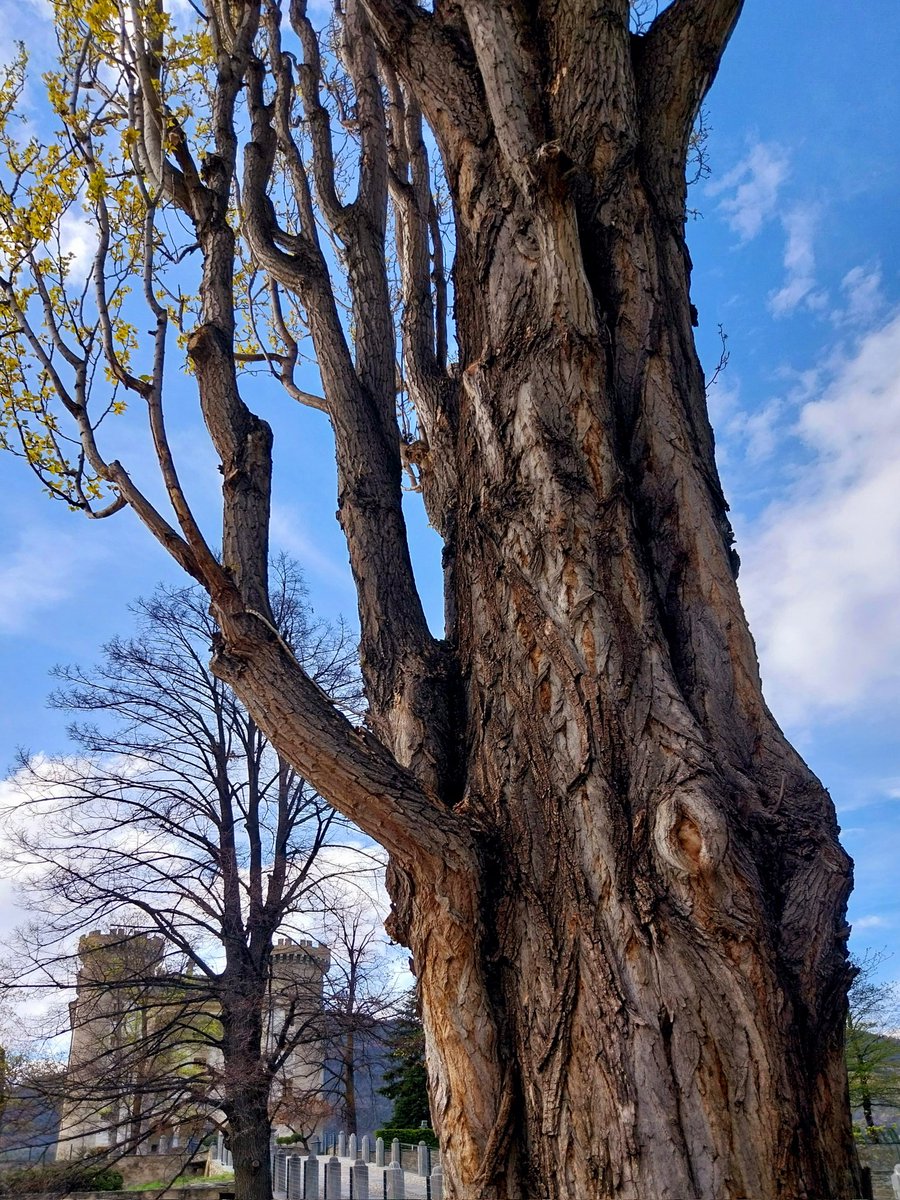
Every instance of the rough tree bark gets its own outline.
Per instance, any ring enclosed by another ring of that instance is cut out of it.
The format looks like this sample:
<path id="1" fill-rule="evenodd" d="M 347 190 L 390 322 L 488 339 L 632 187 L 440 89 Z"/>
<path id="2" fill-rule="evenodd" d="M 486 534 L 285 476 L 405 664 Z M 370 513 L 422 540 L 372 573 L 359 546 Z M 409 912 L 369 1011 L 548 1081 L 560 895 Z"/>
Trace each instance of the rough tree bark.
<path id="1" fill-rule="evenodd" d="M 205 261 L 202 323 L 189 344 L 205 417 L 223 464 L 224 562 L 218 566 L 167 480 L 180 532 L 160 521 L 116 463 L 96 467 L 209 591 L 222 636 L 213 668 L 234 687 L 283 756 L 391 853 L 392 932 L 412 948 L 423 1006 L 433 1104 L 452 1197 L 618 1197 L 624 1200 L 843 1200 L 851 1194 L 852 1149 L 841 1044 L 847 982 L 845 906 L 851 877 L 829 796 L 782 736 L 762 697 L 757 662 L 735 584 L 736 564 L 693 338 L 685 223 L 685 164 L 690 130 L 738 17 L 742 0 L 673 0 L 641 35 L 630 32 L 627 0 L 438 0 L 426 10 L 407 0 L 345 0 L 339 53 L 355 97 L 352 119 L 360 149 L 354 201 L 338 196 L 317 39 L 302 0 L 290 3 L 291 54 L 281 47 L 285 26 L 277 2 L 212 6 L 218 49 L 217 152 L 199 173 L 178 140 L 162 184 L 194 221 Z M 258 267 L 306 311 L 336 445 L 340 518 L 357 587 L 371 729 L 355 730 L 305 676 L 272 626 L 265 591 L 270 431 L 245 408 L 234 371 L 229 180 L 238 158 L 232 108 L 244 80 L 252 132 L 242 160 L 241 228 Z M 415 466 L 430 518 L 445 540 L 446 640 L 430 635 L 412 575 L 401 504 L 401 452 Z M 458 365 L 447 365 L 446 294 L 441 283 L 424 120 L 441 152 L 455 227 L 454 299 Z M 395 348 L 385 256 L 390 195 L 402 282 L 404 384 L 417 412 L 419 440 L 402 448 L 395 412 Z M 353 308 L 352 348 L 339 316 L 315 215 L 340 247 Z M 284 225 L 270 197 L 274 180 L 287 181 L 294 217 Z M 309 156 L 294 142 L 300 105 Z"/>
<path id="2" fill-rule="evenodd" d="M 439 4 L 435 13 L 373 0 L 365 8 L 403 86 L 394 88 L 393 107 L 420 105 L 438 141 L 453 199 L 459 381 L 447 386 L 412 300 L 415 197 L 398 205 L 407 266 L 406 355 L 424 439 L 418 458 L 428 512 L 446 541 L 448 643 L 431 645 L 414 602 L 389 583 L 397 552 L 367 536 L 383 535 L 384 509 L 344 483 L 340 509 L 361 598 L 364 663 L 376 732 L 435 798 L 430 814 L 455 852 L 441 851 L 427 827 L 391 831 L 361 810 L 352 813 L 393 852 L 397 931 L 413 949 L 423 1001 L 435 1114 L 454 1196 L 840 1197 L 849 1194 L 851 1150 L 840 1045 L 846 979 L 844 907 L 851 877 L 828 795 L 784 739 L 762 698 L 756 658 L 735 585 L 736 564 L 691 329 L 684 176 L 689 131 L 741 7 L 735 0 L 682 0 L 666 9 L 643 38 L 629 34 L 626 4 Z M 257 650 L 218 663 L 251 706 L 273 710 L 283 674 L 259 679 Z M 400 612 L 389 626 L 408 646 L 378 653 L 386 638 L 372 594 L 380 582 Z M 269 730 L 291 752 L 283 708 Z M 360 460 L 338 435 L 338 464 Z M 450 662 L 449 682 L 432 670 L 436 653 Z M 339 395 L 320 354 L 327 398 Z M 415 192 L 414 169 L 394 190 Z M 355 809 L 339 783 L 334 802 Z"/>

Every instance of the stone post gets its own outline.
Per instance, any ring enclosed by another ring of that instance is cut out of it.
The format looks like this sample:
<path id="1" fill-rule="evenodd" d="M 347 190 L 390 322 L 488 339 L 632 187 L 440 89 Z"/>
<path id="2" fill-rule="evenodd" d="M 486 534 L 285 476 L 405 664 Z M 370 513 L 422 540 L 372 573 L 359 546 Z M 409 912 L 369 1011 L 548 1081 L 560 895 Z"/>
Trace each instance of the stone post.
<path id="1" fill-rule="evenodd" d="M 430 1178 L 431 1188 L 431 1200 L 443 1200 L 443 1175 L 441 1163 L 437 1162 L 432 1169 Z"/>
<path id="2" fill-rule="evenodd" d="M 294 1154 L 287 1157 L 287 1194 L 288 1200 L 302 1200 L 302 1156 Z"/>
<path id="3" fill-rule="evenodd" d="M 319 1161 L 315 1152 L 314 1143 L 311 1148 L 309 1157 L 305 1160 L 303 1173 L 304 1183 L 303 1190 L 304 1200 L 319 1200 Z"/>
<path id="4" fill-rule="evenodd" d="M 367 1163 L 370 1161 L 371 1153 L 371 1145 L 369 1135 L 364 1135 L 361 1140 L 360 1155 L 363 1161 Z"/>
<path id="5" fill-rule="evenodd" d="M 391 1149 L 391 1163 L 396 1162 L 402 1165 L 402 1157 L 401 1144 L 399 1140 L 395 1138 L 392 1142 Z"/>
<path id="6" fill-rule="evenodd" d="M 424 1177 L 428 1177 L 430 1172 L 429 1151 L 427 1144 L 423 1141 L 419 1141 L 417 1149 L 417 1171 L 420 1176 Z"/>
<path id="7" fill-rule="evenodd" d="M 375 1166 L 382 1169 L 385 1165 L 385 1148 L 384 1139 L 380 1136 L 376 1138 L 375 1147 Z"/>
<path id="8" fill-rule="evenodd" d="M 386 1192 L 387 1200 L 405 1200 L 405 1181 L 403 1169 L 399 1161 L 395 1159 L 386 1169 L 385 1173 L 386 1183 Z"/>
<path id="9" fill-rule="evenodd" d="M 347 1155 L 354 1160 L 358 1157 L 358 1147 L 357 1136 L 355 1133 L 351 1133 L 348 1139 L 347 1146 Z"/>
<path id="10" fill-rule="evenodd" d="M 341 1194 L 341 1185 L 342 1177 L 339 1157 L 332 1155 L 327 1162 L 325 1169 L 325 1200 L 340 1200 Z"/>
<path id="11" fill-rule="evenodd" d="M 338 1157 L 345 1157 L 347 1152 L 347 1140 L 345 1132 L 341 1130 L 338 1135 L 338 1141 L 336 1153 Z"/>
<path id="12" fill-rule="evenodd" d="M 351 1166 L 351 1184 L 353 1200 L 369 1200 L 369 1168 L 367 1163 L 361 1159 L 356 1159 Z"/>
<path id="13" fill-rule="evenodd" d="M 274 1174 L 274 1191 L 283 1193 L 286 1193 L 286 1152 L 280 1147 L 275 1151 Z"/>

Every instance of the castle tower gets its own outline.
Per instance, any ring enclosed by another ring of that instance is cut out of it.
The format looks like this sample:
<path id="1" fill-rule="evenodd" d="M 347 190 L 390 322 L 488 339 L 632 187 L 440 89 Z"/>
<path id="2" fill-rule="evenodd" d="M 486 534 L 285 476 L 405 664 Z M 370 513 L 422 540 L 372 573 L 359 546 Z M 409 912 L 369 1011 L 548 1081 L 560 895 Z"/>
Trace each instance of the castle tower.
<path id="1" fill-rule="evenodd" d="M 127 1105 L 127 1073 L 134 1068 L 128 1042 L 134 1044 L 138 1031 L 134 1025 L 148 1018 L 154 977 L 158 974 L 164 951 L 163 938 L 116 926 L 107 933 L 95 931 L 80 937 L 78 949 L 79 963 L 76 979 L 76 998 L 68 1005 L 72 1035 L 67 1072 L 69 1100 L 63 1105 L 56 1155 L 57 1160 L 75 1157 L 85 1151 L 111 1145 L 123 1123 L 123 1107 Z"/>
<path id="2" fill-rule="evenodd" d="M 276 1043 L 291 1013 L 291 1033 L 298 1039 L 281 1072 L 281 1086 L 284 1093 L 293 1093 L 294 1097 L 321 1098 L 324 1087 L 325 1059 L 325 1040 L 323 991 L 324 977 L 330 966 L 330 953 L 327 948 L 309 940 L 295 941 L 281 937 L 271 951 L 270 1002 L 267 1026 L 270 1045 Z"/>

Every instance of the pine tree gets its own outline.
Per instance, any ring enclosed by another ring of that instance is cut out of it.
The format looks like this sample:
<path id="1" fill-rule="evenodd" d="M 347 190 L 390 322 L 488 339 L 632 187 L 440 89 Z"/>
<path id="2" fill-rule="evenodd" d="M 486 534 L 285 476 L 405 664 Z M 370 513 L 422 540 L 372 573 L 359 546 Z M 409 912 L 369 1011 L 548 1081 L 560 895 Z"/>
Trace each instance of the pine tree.
<path id="1" fill-rule="evenodd" d="M 425 1037 L 422 1022 L 417 1012 L 414 993 L 410 991 L 401 1015 L 397 1020 L 389 1041 L 391 1066 L 385 1073 L 385 1086 L 378 1090 L 394 1102 L 391 1125 L 397 1128 L 416 1128 L 424 1121 L 430 1122 L 427 1073 L 425 1059 Z"/>

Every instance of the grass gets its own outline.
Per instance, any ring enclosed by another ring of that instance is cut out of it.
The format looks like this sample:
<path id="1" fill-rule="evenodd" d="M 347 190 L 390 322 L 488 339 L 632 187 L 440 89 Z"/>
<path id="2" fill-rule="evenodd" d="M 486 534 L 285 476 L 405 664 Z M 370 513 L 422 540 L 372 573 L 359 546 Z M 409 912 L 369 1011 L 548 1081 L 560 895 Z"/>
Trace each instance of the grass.
<path id="1" fill-rule="evenodd" d="M 152 1181 L 145 1183 L 131 1185 L 123 1190 L 134 1192 L 157 1190 L 172 1187 L 184 1187 L 229 1182 L 233 1181 L 233 1173 L 222 1173 L 208 1176 L 182 1175 L 171 1181 L 167 1180 Z"/>

